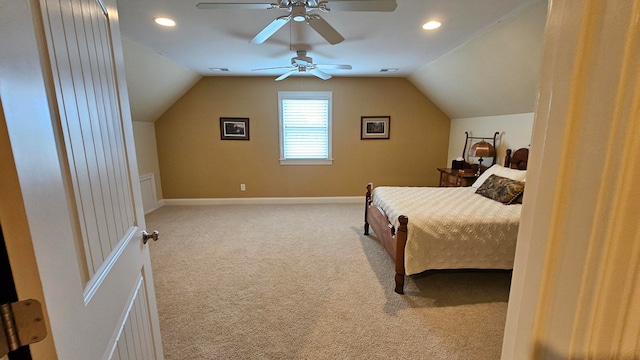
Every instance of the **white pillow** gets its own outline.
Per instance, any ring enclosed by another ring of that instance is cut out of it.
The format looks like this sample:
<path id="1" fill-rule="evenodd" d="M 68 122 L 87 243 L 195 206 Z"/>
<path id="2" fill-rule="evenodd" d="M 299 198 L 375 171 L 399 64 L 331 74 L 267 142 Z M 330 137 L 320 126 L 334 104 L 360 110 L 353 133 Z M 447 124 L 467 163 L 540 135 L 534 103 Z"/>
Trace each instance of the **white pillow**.
<path id="1" fill-rule="evenodd" d="M 483 173 L 478 178 L 471 186 L 477 188 L 482 185 L 489 176 L 493 174 L 510 179 L 524 182 L 526 178 L 526 170 L 520 170 L 504 167 L 498 164 L 494 164 Z"/>

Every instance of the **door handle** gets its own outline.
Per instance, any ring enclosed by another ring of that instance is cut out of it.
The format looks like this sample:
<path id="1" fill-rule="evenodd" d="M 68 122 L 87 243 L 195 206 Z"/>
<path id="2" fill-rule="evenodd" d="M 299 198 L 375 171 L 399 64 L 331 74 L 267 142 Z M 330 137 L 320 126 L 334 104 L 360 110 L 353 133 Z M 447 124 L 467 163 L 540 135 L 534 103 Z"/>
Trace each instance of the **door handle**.
<path id="1" fill-rule="evenodd" d="M 159 238 L 159 233 L 157 230 L 153 231 L 154 232 L 150 234 L 145 230 L 143 230 L 142 233 L 143 240 L 143 244 L 145 244 L 150 240 L 148 239 L 152 239 L 156 242 Z"/>

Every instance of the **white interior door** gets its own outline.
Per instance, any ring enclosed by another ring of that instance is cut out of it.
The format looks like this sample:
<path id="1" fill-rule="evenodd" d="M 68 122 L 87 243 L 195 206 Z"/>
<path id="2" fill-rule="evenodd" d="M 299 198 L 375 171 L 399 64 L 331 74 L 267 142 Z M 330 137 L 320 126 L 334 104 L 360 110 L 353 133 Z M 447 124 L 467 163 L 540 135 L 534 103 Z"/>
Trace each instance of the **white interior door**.
<path id="1" fill-rule="evenodd" d="M 123 66 L 115 0 L 39 0 L 24 1 L 0 0 L 0 61 L 0 94 L 34 250 L 43 290 L 48 319 L 58 359 L 163 359 L 148 248 L 142 241 L 144 219 Z"/>

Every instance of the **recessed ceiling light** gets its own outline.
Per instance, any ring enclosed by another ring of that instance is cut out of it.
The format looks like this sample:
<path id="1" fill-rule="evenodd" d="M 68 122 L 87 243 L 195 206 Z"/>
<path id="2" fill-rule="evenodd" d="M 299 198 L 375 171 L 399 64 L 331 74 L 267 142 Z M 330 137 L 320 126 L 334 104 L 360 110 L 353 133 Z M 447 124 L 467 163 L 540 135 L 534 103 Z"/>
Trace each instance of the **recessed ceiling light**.
<path id="1" fill-rule="evenodd" d="M 384 68 L 380 69 L 380 72 L 397 72 L 398 70 L 398 68 Z"/>
<path id="2" fill-rule="evenodd" d="M 435 21 L 430 21 L 426 23 L 421 27 L 426 30 L 433 30 L 438 28 L 442 26 L 441 22 L 437 21 L 433 20 Z"/>
<path id="3" fill-rule="evenodd" d="M 175 21 L 171 19 L 162 17 L 157 17 L 153 20 L 158 24 L 162 26 L 171 27 L 172 27 L 176 25 Z"/>
<path id="4" fill-rule="evenodd" d="M 212 71 L 217 72 L 228 72 L 231 70 L 228 68 L 208 68 Z"/>

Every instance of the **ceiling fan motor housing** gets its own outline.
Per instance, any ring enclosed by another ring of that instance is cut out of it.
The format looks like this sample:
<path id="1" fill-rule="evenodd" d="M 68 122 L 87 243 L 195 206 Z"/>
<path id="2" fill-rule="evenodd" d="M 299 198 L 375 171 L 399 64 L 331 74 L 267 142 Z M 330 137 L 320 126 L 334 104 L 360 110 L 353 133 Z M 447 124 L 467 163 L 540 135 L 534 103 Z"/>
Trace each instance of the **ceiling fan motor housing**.
<path id="1" fill-rule="evenodd" d="M 292 19 L 297 22 L 301 22 L 306 20 L 307 16 L 306 11 L 306 9 L 304 5 L 293 5 L 291 9 L 291 19 Z"/>
<path id="2" fill-rule="evenodd" d="M 303 66 L 305 67 L 312 66 L 313 62 L 312 58 L 307 56 L 306 55 L 306 51 L 300 50 L 298 51 L 297 52 L 297 57 L 292 58 L 291 60 L 291 64 L 295 66 Z"/>

